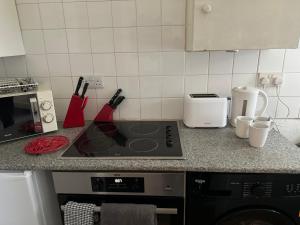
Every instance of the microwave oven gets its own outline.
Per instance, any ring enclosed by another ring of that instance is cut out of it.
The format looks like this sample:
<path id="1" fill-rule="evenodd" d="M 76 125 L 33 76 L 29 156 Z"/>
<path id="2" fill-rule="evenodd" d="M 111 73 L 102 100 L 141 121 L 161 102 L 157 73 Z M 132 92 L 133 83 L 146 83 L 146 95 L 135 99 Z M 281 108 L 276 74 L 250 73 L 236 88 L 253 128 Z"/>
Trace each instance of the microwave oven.
<path id="1" fill-rule="evenodd" d="M 48 90 L 41 91 L 31 92 L 16 93 L 10 94 L 0 95 L 0 143 L 45 133 L 57 130 L 57 123 L 53 100 L 52 91 Z"/>

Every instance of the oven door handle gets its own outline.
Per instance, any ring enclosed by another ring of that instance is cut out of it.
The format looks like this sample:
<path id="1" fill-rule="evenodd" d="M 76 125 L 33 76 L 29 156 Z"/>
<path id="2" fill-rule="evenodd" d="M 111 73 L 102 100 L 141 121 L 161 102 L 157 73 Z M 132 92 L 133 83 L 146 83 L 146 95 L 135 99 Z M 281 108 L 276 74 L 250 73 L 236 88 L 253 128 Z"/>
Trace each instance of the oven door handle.
<path id="1" fill-rule="evenodd" d="M 156 210 L 156 214 L 165 215 L 177 215 L 178 213 L 178 209 L 176 208 L 157 208 Z M 99 212 L 100 214 L 101 210 L 101 207 L 97 206 L 94 209 L 95 212 Z M 63 204 L 61 207 L 62 212 L 63 211 L 65 210 L 65 206 Z"/>

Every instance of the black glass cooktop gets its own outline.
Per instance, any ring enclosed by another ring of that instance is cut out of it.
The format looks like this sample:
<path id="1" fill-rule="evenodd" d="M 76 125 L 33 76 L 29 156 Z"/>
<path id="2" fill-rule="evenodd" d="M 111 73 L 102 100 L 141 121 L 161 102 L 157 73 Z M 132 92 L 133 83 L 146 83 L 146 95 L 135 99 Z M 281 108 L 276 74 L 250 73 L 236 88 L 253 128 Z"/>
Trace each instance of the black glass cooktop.
<path id="1" fill-rule="evenodd" d="M 120 158 L 146 158 L 169 159 L 182 159 L 182 152 L 178 130 L 177 123 L 176 121 L 120 121 L 118 122 L 94 122 L 77 138 L 70 148 L 63 153 L 62 157 L 91 157 Z"/>

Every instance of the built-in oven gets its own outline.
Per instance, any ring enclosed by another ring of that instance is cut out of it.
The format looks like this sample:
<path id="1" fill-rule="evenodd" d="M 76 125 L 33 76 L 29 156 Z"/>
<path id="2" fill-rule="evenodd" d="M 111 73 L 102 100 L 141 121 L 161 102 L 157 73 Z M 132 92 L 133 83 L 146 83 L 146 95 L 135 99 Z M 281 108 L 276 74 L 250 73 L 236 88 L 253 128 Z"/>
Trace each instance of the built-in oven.
<path id="1" fill-rule="evenodd" d="M 101 203 L 122 203 L 145 204 L 155 205 L 157 207 L 156 212 L 158 221 L 158 225 L 184 225 L 184 201 L 185 179 L 184 173 L 106 173 L 84 172 L 52 172 L 53 176 L 54 184 L 61 210 L 63 219 L 64 206 L 70 201 L 81 203 L 91 203 L 95 204 L 94 224 L 100 224 L 101 218 Z"/>
<path id="2" fill-rule="evenodd" d="M 57 125 L 52 94 L 50 90 L 45 91 L 29 92 L 6 94 L 0 94 L 0 142 L 4 142 L 30 136 L 52 131 L 57 130 Z"/>

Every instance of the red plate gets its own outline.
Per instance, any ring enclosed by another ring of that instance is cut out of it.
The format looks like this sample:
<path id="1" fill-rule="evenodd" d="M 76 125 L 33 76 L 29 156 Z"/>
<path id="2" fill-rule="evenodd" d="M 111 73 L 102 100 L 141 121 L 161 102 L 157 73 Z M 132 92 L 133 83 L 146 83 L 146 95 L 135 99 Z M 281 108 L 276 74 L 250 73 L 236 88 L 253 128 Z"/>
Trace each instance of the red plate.
<path id="1" fill-rule="evenodd" d="M 28 154 L 43 154 L 55 152 L 65 147 L 69 144 L 69 141 L 67 137 L 63 136 L 45 136 L 47 137 L 42 137 L 36 138 L 31 141 L 25 146 L 24 151 Z"/>

